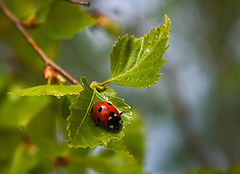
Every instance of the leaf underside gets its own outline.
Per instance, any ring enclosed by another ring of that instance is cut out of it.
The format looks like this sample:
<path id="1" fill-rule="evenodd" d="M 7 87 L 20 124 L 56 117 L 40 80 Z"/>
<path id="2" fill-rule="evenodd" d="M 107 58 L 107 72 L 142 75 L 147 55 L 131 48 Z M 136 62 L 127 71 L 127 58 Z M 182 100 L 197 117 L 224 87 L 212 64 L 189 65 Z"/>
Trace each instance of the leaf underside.
<path id="1" fill-rule="evenodd" d="M 70 107 L 71 113 L 67 119 L 68 124 L 67 129 L 68 134 L 68 138 L 67 142 L 69 147 L 78 148 L 85 148 L 87 147 L 94 148 L 99 145 L 101 145 L 104 147 L 113 139 L 120 140 L 124 135 L 123 129 L 124 130 L 126 125 L 130 122 L 132 118 L 132 114 L 128 105 L 124 103 L 124 100 L 119 98 L 107 95 L 103 93 L 99 93 L 95 90 L 91 89 L 88 83 L 86 78 L 81 78 L 81 82 L 84 89 L 72 104 Z M 108 132 L 106 126 L 96 126 L 96 123 L 92 119 L 90 115 L 90 111 L 93 105 L 99 101 L 107 101 L 115 106 L 118 110 L 120 112 L 124 111 L 121 117 L 124 122 L 121 130 L 117 131 L 110 131 Z"/>
<path id="2" fill-rule="evenodd" d="M 164 15 L 165 22 L 158 28 L 154 28 L 149 34 L 144 36 L 140 38 L 135 38 L 134 36 L 128 37 L 128 35 L 119 38 L 119 39 L 114 46 L 110 56 L 111 66 L 111 74 L 107 81 L 120 85 L 129 87 L 142 88 L 148 88 L 152 85 L 156 83 L 161 75 L 161 73 L 158 73 L 160 69 L 163 65 L 166 60 L 162 58 L 168 47 L 167 43 L 169 36 L 170 30 L 169 30 L 171 22 L 167 15 Z"/>
<path id="3" fill-rule="evenodd" d="M 47 95 L 54 96 L 58 96 L 56 97 L 67 95 L 78 95 L 80 91 L 84 90 L 83 89 L 81 85 L 71 85 L 67 86 L 59 85 L 41 85 L 39 86 L 33 87 L 24 89 L 11 92 L 9 92 L 9 94 L 19 96 L 49 96 Z"/>

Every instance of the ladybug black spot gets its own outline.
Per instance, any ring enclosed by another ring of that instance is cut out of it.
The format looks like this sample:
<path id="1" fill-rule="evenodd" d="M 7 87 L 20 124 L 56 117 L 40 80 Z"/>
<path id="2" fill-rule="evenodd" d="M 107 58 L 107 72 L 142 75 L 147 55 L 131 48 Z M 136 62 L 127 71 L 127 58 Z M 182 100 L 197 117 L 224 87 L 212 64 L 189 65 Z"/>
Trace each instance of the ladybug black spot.
<path id="1" fill-rule="evenodd" d="M 111 103 L 107 103 L 109 105 L 113 105 Z"/>
<path id="2" fill-rule="evenodd" d="M 98 110 L 100 113 L 102 111 L 102 107 L 101 106 Z"/>
<path id="3" fill-rule="evenodd" d="M 114 112 L 110 112 L 109 115 L 111 117 L 115 116 L 114 115 Z"/>
<path id="4" fill-rule="evenodd" d="M 100 122 L 100 118 L 98 117 L 97 116 L 97 121 Z"/>

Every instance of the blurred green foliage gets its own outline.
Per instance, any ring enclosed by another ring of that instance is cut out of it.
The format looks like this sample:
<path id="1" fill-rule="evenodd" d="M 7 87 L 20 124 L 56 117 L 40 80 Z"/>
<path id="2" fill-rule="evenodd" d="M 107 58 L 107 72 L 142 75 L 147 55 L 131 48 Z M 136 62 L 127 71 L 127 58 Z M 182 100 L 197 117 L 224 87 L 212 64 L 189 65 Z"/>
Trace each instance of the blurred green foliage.
<path id="1" fill-rule="evenodd" d="M 67 38 L 72 38 L 74 34 L 81 31 L 82 29 L 95 23 L 95 19 L 90 17 L 87 13 L 80 8 L 74 4 L 72 4 L 62 1 L 55 1 L 51 6 L 49 10 L 48 14 L 44 23 L 44 29 L 48 35 L 52 38 L 56 38 L 60 39 Z"/>
<path id="2" fill-rule="evenodd" d="M 123 18 L 122 24 L 128 23 L 122 29 L 120 34 L 127 33 L 132 33 L 137 36 L 150 30 L 153 25 L 158 25 L 163 13 L 167 13 L 171 18 L 172 22 L 171 46 L 168 51 L 166 66 L 161 70 L 163 74 L 161 84 L 153 87 L 150 91 L 143 90 L 138 91 L 116 87 L 119 96 L 124 96 L 131 106 L 137 106 L 143 113 L 144 124 L 148 124 L 145 145 L 142 134 L 135 135 L 142 132 L 142 119 L 137 123 L 133 123 L 131 128 L 126 128 L 126 138 L 128 142 L 115 144 L 111 152 L 102 149 L 93 151 L 89 149 L 84 150 L 66 149 L 64 140 L 66 136 L 63 131 L 66 125 L 66 116 L 70 114 L 68 108 L 70 104 L 68 100 L 51 98 L 43 99 L 31 99 L 8 96 L 7 92 L 32 86 L 45 84 L 42 77 L 43 64 L 37 55 L 9 20 L 0 12 L 0 119 L 7 123 L 0 122 L 0 173 L 16 172 L 17 167 L 24 166 L 21 170 L 30 173 L 49 173 L 53 170 L 52 163 L 56 163 L 58 173 L 89 173 L 89 167 L 99 172 L 108 171 L 112 171 L 112 159 L 124 160 L 125 156 L 115 155 L 115 151 L 126 148 L 136 159 L 138 163 L 143 163 L 147 171 L 155 173 L 176 174 L 192 169 L 189 173 L 238 173 L 238 166 L 228 170 L 232 165 L 239 164 L 240 160 L 239 140 L 240 84 L 239 20 L 240 14 L 238 0 L 211 0 L 179 1 L 175 0 L 163 1 L 147 1 L 154 6 L 137 6 L 144 1 L 119 1 L 118 7 L 114 12 L 121 16 L 121 12 L 131 11 L 134 13 L 126 13 L 127 18 Z M 104 81 L 109 73 L 109 53 L 116 38 L 108 35 L 101 29 L 92 28 L 84 31 L 68 40 L 57 40 L 50 38 L 50 34 L 45 32 L 44 22 L 52 3 L 57 3 L 52 0 L 15 0 L 2 0 L 19 19 L 23 21 L 33 18 L 38 25 L 34 28 L 29 28 L 28 31 L 48 56 L 52 58 L 77 78 L 84 74 L 91 80 Z M 16 126 L 18 121 L 25 124 L 29 138 L 35 146 L 30 150 L 20 128 Z M 111 2 L 99 1 L 92 1 L 92 4 L 104 3 L 104 5 L 93 7 L 109 14 Z M 129 163 L 121 163 L 122 167 L 136 166 L 135 173 L 139 171 L 135 161 L 128 157 Z M 101 164 L 93 166 L 84 159 L 97 162 L 100 158 L 104 159 Z M 67 165 L 69 156 L 78 157 Z M 44 102 L 38 105 L 43 109 L 37 108 L 33 103 Z M 126 8 L 121 4 L 127 4 L 134 8 Z M 60 114 L 55 112 L 60 111 L 59 106 L 62 110 Z M 26 113 L 26 119 L 21 115 Z M 106 153 L 112 153 L 112 157 Z M 209 169 L 198 169 L 208 167 Z M 23 160 L 26 164 L 21 164 Z M 13 118 L 15 114 L 17 119 Z"/>
<path id="3" fill-rule="evenodd" d="M 78 149 L 72 149 L 67 147 L 66 140 L 68 135 L 66 131 L 67 126 L 72 131 L 72 123 L 76 126 L 76 122 L 69 123 L 67 117 L 72 118 L 72 115 L 79 117 L 79 115 L 69 111 L 70 107 L 78 110 L 81 105 L 81 99 L 86 93 L 87 99 L 96 98 L 96 100 L 106 100 L 107 94 L 109 99 L 120 111 L 125 111 L 123 115 L 124 129 L 126 127 L 131 114 L 130 107 L 124 103 L 122 99 L 115 97 L 116 93 L 109 87 L 104 95 L 96 92 L 96 97 L 85 78 L 82 87 L 77 85 L 73 86 L 69 86 L 43 85 L 16 91 L 7 95 L 8 90 L 21 88 L 27 84 L 33 84 L 41 80 L 30 80 L 36 77 L 34 73 L 29 74 L 30 79 L 24 82 L 24 79 L 19 78 L 19 83 L 15 78 L 22 75 L 3 71 L 1 81 L 0 130 L 2 143 L 1 147 L 0 172 L 13 174 L 16 173 L 48 173 L 52 171 L 54 173 L 87 173 L 87 168 L 90 168 L 101 173 L 143 173 L 142 165 L 136 161 L 142 161 L 143 157 L 143 148 L 138 149 L 139 154 L 132 150 L 137 157 L 136 159 L 130 153 L 127 148 L 123 151 L 113 151 L 102 148 L 97 154 L 92 155 L 92 150 L 85 148 L 87 147 L 106 146 L 112 136 L 116 138 L 117 133 L 106 132 L 106 130 L 101 128 L 94 132 L 96 128 L 94 123 L 89 116 L 87 117 L 88 123 L 83 122 L 85 126 L 93 125 L 84 134 L 80 134 L 87 139 L 82 143 L 79 139 L 79 134 L 84 130 L 80 129 L 75 136 L 78 137 L 77 145 Z M 3 1 L 3 2 L 23 24 L 33 38 L 43 49 L 49 57 L 56 57 L 58 49 L 51 49 L 56 47 L 51 47 L 48 43 L 58 44 L 57 39 L 70 38 L 84 28 L 95 23 L 95 19 L 89 16 L 87 12 L 82 10 L 80 6 L 62 1 L 53 0 L 49 1 L 29 1 L 17 2 Z M 41 72 L 42 66 L 37 55 L 30 46 L 25 39 L 11 22 L 1 12 L 0 17 L 4 21 L 0 27 L 1 31 L 1 38 L 14 48 L 17 57 L 14 56 L 14 63 L 20 69 L 25 66 L 31 68 L 32 71 Z M 130 148 L 132 143 L 131 138 L 125 142 Z M 89 114 L 90 105 L 82 104 L 87 106 L 88 110 L 83 116 Z M 72 104 L 76 99 L 80 103 Z M 57 96 L 56 99 L 47 96 Z M 89 140 L 95 140 L 94 144 Z M 119 135 L 123 136 L 122 130 Z M 91 134 L 96 137 L 92 139 Z M 78 99 L 75 95 L 81 96 Z M 141 130 L 140 125 L 137 129 Z M 0 56 L 7 56 L 3 54 Z M 69 97 L 62 97 L 65 95 Z"/>

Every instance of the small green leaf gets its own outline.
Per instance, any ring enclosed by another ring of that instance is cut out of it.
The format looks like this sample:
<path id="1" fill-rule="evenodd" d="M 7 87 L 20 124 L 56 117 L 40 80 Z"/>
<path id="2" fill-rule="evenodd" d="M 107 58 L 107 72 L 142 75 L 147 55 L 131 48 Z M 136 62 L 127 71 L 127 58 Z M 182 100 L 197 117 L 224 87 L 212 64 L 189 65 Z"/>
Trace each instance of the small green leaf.
<path id="1" fill-rule="evenodd" d="M 8 96 L 4 101 L 2 105 L 0 105 L 0 127 L 5 128 L 11 128 L 9 127 L 16 128 L 20 126 L 20 125 L 24 126 L 28 124 L 37 114 L 47 106 L 50 102 L 49 98 L 45 97 L 22 97 Z"/>
<path id="2" fill-rule="evenodd" d="M 169 36 L 168 36 L 170 31 L 169 29 L 171 22 L 167 15 L 163 15 L 165 20 L 160 28 L 154 28 L 149 34 L 144 36 L 140 38 L 136 38 L 133 36 L 129 37 L 126 35 L 120 38 L 119 39 L 114 46 L 110 56 L 111 64 L 111 74 L 108 80 L 102 83 L 111 82 L 120 85 L 129 87 L 142 88 L 148 88 L 152 85 L 156 83 L 161 75 L 158 73 L 160 69 L 163 65 L 166 60 L 162 58 L 164 54 L 168 47 L 167 43 Z"/>
<path id="3" fill-rule="evenodd" d="M 104 94 L 111 96 L 117 97 L 115 96 L 117 96 L 117 92 L 112 88 L 108 86 L 106 86 L 106 91 L 105 89 Z"/>
<path id="4" fill-rule="evenodd" d="M 49 95 L 52 96 L 56 96 L 73 95 L 78 95 L 80 91 L 84 90 L 83 89 L 81 85 L 71 85 L 67 86 L 59 85 L 42 85 L 34 87 L 33 87 L 16 91 L 10 92 L 9 93 L 9 94 L 19 96 L 45 96 Z"/>
<path id="5" fill-rule="evenodd" d="M 80 148 L 84 148 L 89 147 L 94 148 L 99 145 L 106 146 L 111 140 L 115 139 L 120 140 L 124 135 L 123 131 L 126 125 L 132 120 L 132 114 L 128 105 L 124 103 L 124 100 L 119 98 L 108 95 L 103 93 L 99 93 L 95 90 L 91 89 L 88 83 L 86 78 L 81 78 L 81 82 L 84 89 L 70 107 L 71 113 L 67 119 L 68 123 L 67 130 L 68 134 L 68 138 L 67 142 L 69 147 Z M 110 131 L 108 133 L 106 127 L 102 126 L 97 126 L 90 116 L 90 111 L 93 105 L 99 101 L 107 101 L 113 104 L 118 110 L 120 112 L 124 111 L 121 117 L 124 122 L 122 130 L 116 132 Z"/>
<path id="6" fill-rule="evenodd" d="M 55 1 L 51 6 L 45 21 L 44 26 L 48 35 L 53 38 L 55 39 L 68 38 L 72 38 L 75 33 L 79 32 L 86 27 L 89 26 L 93 25 L 95 23 L 95 19 L 89 16 L 86 12 L 81 9 L 81 6 L 58 0 L 55 0 Z"/>

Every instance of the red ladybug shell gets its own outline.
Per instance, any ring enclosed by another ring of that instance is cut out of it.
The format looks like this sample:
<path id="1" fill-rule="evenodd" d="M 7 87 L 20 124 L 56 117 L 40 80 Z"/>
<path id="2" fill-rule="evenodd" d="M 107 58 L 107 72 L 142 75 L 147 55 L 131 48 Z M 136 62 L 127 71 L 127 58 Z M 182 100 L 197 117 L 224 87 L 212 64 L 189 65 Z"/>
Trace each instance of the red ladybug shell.
<path id="1" fill-rule="evenodd" d="M 91 116 L 94 121 L 98 124 L 103 125 L 107 125 L 109 121 L 112 118 L 110 117 L 119 116 L 120 118 L 120 115 L 117 109 L 111 104 L 105 101 L 100 101 L 96 103 L 95 103 L 92 108 L 91 112 Z"/>

